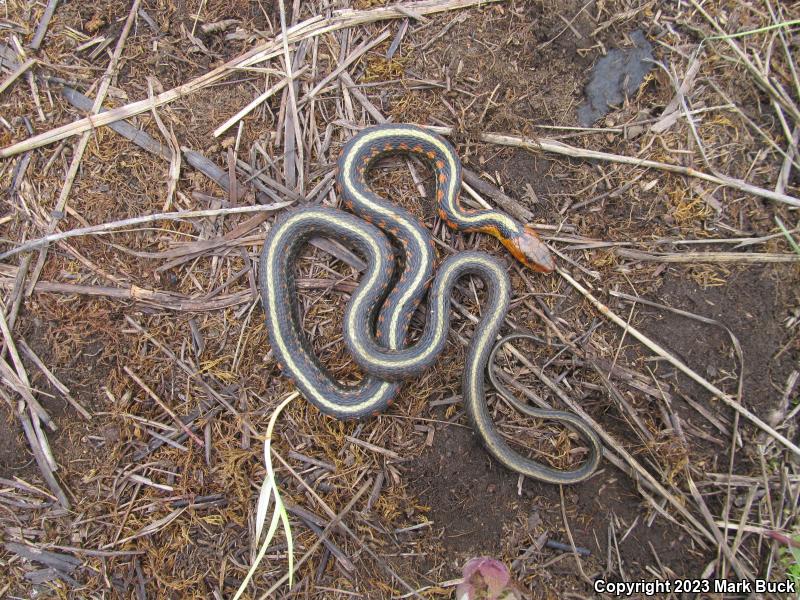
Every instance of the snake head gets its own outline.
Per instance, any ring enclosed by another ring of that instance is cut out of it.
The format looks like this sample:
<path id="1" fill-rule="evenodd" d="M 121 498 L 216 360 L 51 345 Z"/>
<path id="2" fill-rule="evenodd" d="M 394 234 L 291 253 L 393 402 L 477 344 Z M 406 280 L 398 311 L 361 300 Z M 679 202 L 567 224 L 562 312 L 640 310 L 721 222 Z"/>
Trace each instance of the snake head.
<path id="1" fill-rule="evenodd" d="M 526 266 L 538 272 L 549 273 L 555 269 L 555 263 L 548 248 L 531 226 L 525 225 L 522 233 L 514 237 L 506 238 L 502 240 L 508 249 L 514 256 L 518 260 Z"/>

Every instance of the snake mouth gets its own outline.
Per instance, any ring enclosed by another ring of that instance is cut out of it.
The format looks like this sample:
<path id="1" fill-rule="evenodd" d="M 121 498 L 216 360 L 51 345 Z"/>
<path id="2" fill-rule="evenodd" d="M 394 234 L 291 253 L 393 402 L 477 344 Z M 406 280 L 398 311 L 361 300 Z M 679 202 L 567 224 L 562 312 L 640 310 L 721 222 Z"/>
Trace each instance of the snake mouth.
<path id="1" fill-rule="evenodd" d="M 531 226 L 525 225 L 522 233 L 512 238 L 504 238 L 501 240 L 516 259 L 529 268 L 535 271 L 543 273 L 549 273 L 555 270 L 556 266 L 552 256 L 547 246 Z"/>

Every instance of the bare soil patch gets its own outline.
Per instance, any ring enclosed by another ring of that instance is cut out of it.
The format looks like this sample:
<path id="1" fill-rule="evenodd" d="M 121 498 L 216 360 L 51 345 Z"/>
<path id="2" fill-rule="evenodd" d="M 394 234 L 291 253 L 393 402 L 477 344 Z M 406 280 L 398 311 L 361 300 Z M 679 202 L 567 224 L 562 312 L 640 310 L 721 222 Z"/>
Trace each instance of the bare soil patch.
<path id="1" fill-rule="evenodd" d="M 590 598 L 592 579 L 785 577 L 792 563 L 771 533 L 796 537 L 800 474 L 791 449 L 709 392 L 711 384 L 797 445 L 800 267 L 778 221 L 797 239 L 797 85 L 795 4 L 753 6 L 733 2 L 675 3 L 508 1 L 431 13 L 432 2 L 401 5 L 404 12 L 371 14 L 395 3 L 375 1 L 286 3 L 283 19 L 297 36 L 280 45 L 281 2 L 142 1 L 110 77 L 103 108 L 115 109 L 184 84 L 262 45 L 269 58 L 230 68 L 223 78 L 154 108 L 129 114 L 127 121 L 169 151 L 172 134 L 183 155 L 172 186 L 168 161 L 103 126 L 92 130 L 65 205 L 58 204 L 80 135 L 22 148 L 13 145 L 84 117 L 60 92 L 65 84 L 94 100 L 131 7 L 117 2 L 59 3 L 40 50 L 29 49 L 44 6 L 9 1 L 0 27 L 0 104 L 0 181 L 9 194 L 0 217 L 0 252 L 47 234 L 151 214 L 277 203 L 338 205 L 331 174 L 339 149 L 359 128 L 382 119 L 446 128 L 464 164 L 492 190 L 483 199 L 528 215 L 556 254 L 561 273 L 537 275 L 518 267 L 494 238 L 450 231 L 430 202 L 432 173 L 412 161 L 390 159 L 373 174 L 374 188 L 415 213 L 435 234 L 440 259 L 459 250 L 479 248 L 507 260 L 515 297 L 503 332 L 529 330 L 544 340 L 522 350 L 555 383 L 550 388 L 509 356 L 499 366 L 537 397 L 561 409 L 569 398 L 601 429 L 606 456 L 591 480 L 565 488 L 519 478 L 493 462 L 470 429 L 460 403 L 460 375 L 473 325 L 456 306 L 448 347 L 433 369 L 407 384 L 390 412 L 359 423 L 335 422 L 299 399 L 289 405 L 273 433 L 277 482 L 291 512 L 296 560 L 309 552 L 290 586 L 278 583 L 288 570 L 286 538 L 277 535 L 243 597 L 373 598 L 450 597 L 464 561 L 483 554 L 503 560 L 529 598 Z M 0 439 L 0 597 L 233 597 L 254 556 L 254 511 L 264 471 L 263 439 L 272 410 L 295 388 L 273 361 L 256 284 L 259 251 L 276 212 L 166 220 L 52 243 L 39 273 L 37 249 L 0 260 L 0 282 L 10 335 L 2 337 L 3 377 Z M 342 381 L 361 378 L 341 340 L 342 313 L 360 275 L 354 257 L 309 247 L 296 265 L 304 327 L 320 359 Z M 579 127 L 578 113 L 593 64 L 611 48 L 630 48 L 633 31 L 644 32 L 659 63 L 633 94 L 590 127 Z M 563 469 L 580 461 L 586 445 L 564 427 L 515 415 L 489 392 L 500 429 L 522 451 Z M 605 317 L 572 280 L 703 378 L 700 385 Z M 27 437 L 22 424 L 36 416 L 16 379 L 24 375 L 55 428 Z M 287 81 L 286 51 L 296 76 L 219 137 L 214 130 L 267 89 Z M 619 163 L 620 155 L 709 174 L 704 178 Z M 456 302 L 478 315 L 483 288 L 466 282 Z M 737 338 L 743 365 L 725 328 L 629 299 L 636 297 L 717 321 Z M 34 457 L 45 437 L 53 454 L 52 482 Z M 19 548 L 48 551 L 79 563 L 46 564 Z M 334 25 L 354 12 L 360 23 L 320 33 L 308 18 Z M 12 359 L 11 344 L 31 347 L 52 377 L 20 350 L 21 366 Z M 350 510 L 313 551 L 327 525 L 364 489 Z M 487 142 L 488 132 L 514 136 L 518 144 Z M 84 420 L 53 378 L 92 416 Z M 579 158 L 577 148 L 606 153 L 600 158 Z M 588 550 L 580 558 L 552 542 Z M 758 30 L 726 41 L 716 27 L 728 33 Z M 29 56 L 38 61 L 10 81 Z M 568 146 L 546 152 L 536 141 Z M 756 65 L 748 71 L 737 49 Z"/>

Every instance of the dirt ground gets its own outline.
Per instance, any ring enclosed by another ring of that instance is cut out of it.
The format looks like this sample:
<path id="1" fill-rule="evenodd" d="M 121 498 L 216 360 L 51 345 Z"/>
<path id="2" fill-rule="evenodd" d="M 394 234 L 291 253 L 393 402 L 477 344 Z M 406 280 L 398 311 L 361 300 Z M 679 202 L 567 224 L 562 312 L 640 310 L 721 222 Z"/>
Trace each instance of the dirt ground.
<path id="1" fill-rule="evenodd" d="M 391 160 L 373 176 L 375 189 L 412 210 L 435 233 L 440 258 L 467 247 L 485 250 L 507 262 L 515 295 L 504 331 L 529 330 L 546 341 L 522 350 L 602 431 L 606 456 L 589 481 L 562 487 L 517 477 L 494 462 L 469 427 L 459 400 L 465 344 L 474 327 L 457 309 L 445 353 L 427 374 L 408 382 L 388 413 L 359 423 L 335 422 L 300 399 L 291 402 L 273 432 L 275 467 L 279 489 L 291 508 L 296 561 L 312 550 L 294 575 L 294 587 L 278 583 L 288 570 L 286 538 L 278 534 L 243 597 L 372 598 L 451 597 L 463 564 L 472 556 L 493 556 L 506 563 L 527 598 L 590 598 L 594 578 L 618 581 L 755 576 L 781 581 L 793 563 L 772 533 L 797 536 L 798 456 L 708 390 L 714 385 L 796 444 L 800 305 L 798 256 L 777 225 L 778 218 L 797 240 L 797 211 L 786 202 L 743 191 L 723 176 L 772 192 L 797 145 L 795 120 L 797 32 L 783 25 L 735 40 L 788 94 L 783 109 L 715 34 L 756 29 L 800 18 L 800 6 L 706 1 L 707 20 L 693 3 L 511 1 L 424 15 L 424 2 L 397 17 L 330 32 L 290 46 L 299 85 L 279 91 L 219 138 L 214 129 L 286 74 L 282 54 L 156 108 L 128 121 L 169 147 L 168 131 L 185 152 L 169 210 L 182 211 L 276 202 L 336 204 L 329 178 L 340 146 L 379 112 L 393 121 L 448 127 L 464 166 L 530 213 L 563 272 L 543 275 L 524 270 L 491 237 L 448 231 L 429 202 L 432 176 L 419 164 L 420 186 L 403 161 Z M 294 387 L 273 361 L 255 282 L 258 255 L 274 213 L 264 219 L 218 246 L 198 248 L 197 242 L 220 239 L 254 215 L 161 220 L 99 236 L 78 236 L 51 245 L 32 294 L 24 295 L 40 252 L 7 256 L 0 265 L 4 315 L 16 315 L 4 339 L 0 447 L 0 597 L 233 598 L 256 552 L 254 509 L 265 474 L 263 440 L 272 411 Z M 143 1 L 114 71 L 104 108 L 118 107 L 188 82 L 279 34 L 281 2 Z M 0 93 L 0 148 L 85 116 L 60 93 L 66 83 L 92 99 L 131 9 L 129 3 L 59 3 L 34 67 Z M 105 127 L 92 131 L 58 228 L 64 230 L 164 212 L 170 163 Z M 0 252 L 47 233 L 80 135 L 1 159 L 0 179 L 9 199 L 0 216 Z M 340 338 L 343 308 L 360 275 L 352 262 L 311 247 L 297 263 L 304 328 L 321 360 L 342 381 L 360 378 Z M 629 48 L 633 31 L 643 31 L 657 60 L 681 83 L 702 44 L 697 73 L 682 94 L 693 125 L 682 114 L 666 129 L 654 128 L 677 93 L 668 73 L 655 65 L 636 91 L 590 128 L 579 127 L 577 114 L 593 65 L 611 48 Z M 582 439 L 559 425 L 517 416 L 488 392 L 500 429 L 518 449 L 563 469 L 586 455 Z M 25 342 L 53 376 L 20 351 L 33 394 L 56 426 L 45 430 L 69 508 L 43 476 L 21 424 L 32 415 L 12 378 L 19 370 L 8 341 Z M 713 181 L 602 159 L 490 143 L 482 135 L 491 132 L 690 168 L 719 178 Z M 0 10 L 0 39 L 8 50 L 31 43 L 43 6 L 10 0 Z M 701 385 L 599 312 L 564 273 L 574 278 L 613 312 L 698 374 Z M 562 409 L 562 400 L 528 370 L 506 356 L 501 366 L 534 394 Z M 350 6 L 350 2 L 287 2 L 287 25 Z M 310 95 L 349 53 L 385 32 L 387 36 L 341 71 Z M 222 184 L 188 161 L 187 148 L 216 164 Z M 456 300 L 477 315 L 482 293 L 466 286 Z M 780 194 L 797 201 L 797 168 L 791 167 Z M 85 420 L 52 381 L 56 378 L 92 417 Z M 359 0 L 351 7 L 365 12 L 388 3 Z M 296 126 L 303 144 L 302 161 L 292 143 Z M 546 542 L 586 549 L 580 557 Z M 55 553 L 48 561 L 29 554 L 34 549 Z M 327 524 L 344 509 L 343 526 Z"/>

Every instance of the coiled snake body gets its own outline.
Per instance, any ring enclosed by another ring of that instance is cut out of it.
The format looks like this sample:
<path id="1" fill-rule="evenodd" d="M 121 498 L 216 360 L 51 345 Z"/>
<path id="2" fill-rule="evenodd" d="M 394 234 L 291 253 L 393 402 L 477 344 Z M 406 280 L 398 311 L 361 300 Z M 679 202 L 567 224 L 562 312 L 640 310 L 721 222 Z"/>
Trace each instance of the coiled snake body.
<path id="1" fill-rule="evenodd" d="M 387 154 L 412 153 L 428 161 L 434 168 L 439 215 L 450 227 L 464 231 L 481 231 L 495 236 L 525 265 L 547 273 L 555 267 L 546 248 L 532 229 L 499 212 L 489 210 L 467 211 L 458 204 L 461 165 L 451 145 L 439 136 L 417 126 L 387 124 L 365 129 L 345 144 L 337 166 L 337 187 L 347 208 L 355 214 L 331 208 L 316 207 L 293 210 L 279 218 L 269 232 L 261 255 L 259 281 L 272 349 L 285 374 L 292 378 L 304 397 L 324 413 L 340 419 L 356 419 L 384 411 L 400 391 L 400 380 L 416 376 L 430 366 L 445 346 L 449 324 L 449 296 L 459 277 L 475 274 L 487 284 L 487 302 L 468 349 L 462 385 L 465 408 L 472 424 L 490 453 L 507 468 L 533 478 L 555 483 L 575 483 L 593 474 L 600 458 L 600 442 L 585 422 L 571 413 L 522 407 L 528 415 L 564 421 L 575 428 L 589 441 L 590 457 L 575 471 L 559 471 L 527 458 L 514 451 L 496 429 L 484 398 L 484 372 L 509 304 L 511 286 L 504 264 L 482 252 L 462 252 L 446 258 L 433 278 L 434 252 L 431 234 L 409 212 L 373 193 L 365 180 L 371 165 Z M 312 235 L 333 238 L 357 249 L 368 261 L 358 289 L 352 295 L 344 315 L 344 340 L 356 363 L 366 372 L 362 380 L 354 385 L 341 385 L 315 356 L 302 330 L 292 267 L 298 252 Z M 415 345 L 405 345 L 412 315 L 430 286 L 426 328 Z M 387 235 L 401 248 L 405 258 L 403 270 L 394 276 L 394 251 Z M 520 403 L 509 399 L 519 410 Z"/>

